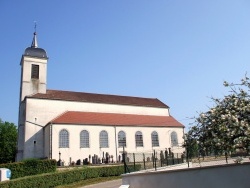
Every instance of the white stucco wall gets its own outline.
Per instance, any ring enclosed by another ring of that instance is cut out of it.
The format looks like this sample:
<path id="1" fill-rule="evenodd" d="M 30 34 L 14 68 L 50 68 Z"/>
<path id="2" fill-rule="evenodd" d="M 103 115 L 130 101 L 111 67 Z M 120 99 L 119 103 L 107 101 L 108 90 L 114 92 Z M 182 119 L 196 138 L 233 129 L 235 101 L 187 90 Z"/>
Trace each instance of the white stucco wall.
<path id="1" fill-rule="evenodd" d="M 82 159 L 88 158 L 89 155 L 93 156 L 94 154 L 102 158 L 104 151 L 104 153 L 108 152 L 109 154 L 114 156 L 114 160 L 116 161 L 116 155 L 118 161 L 118 157 L 124 148 L 118 147 L 118 135 L 119 131 L 124 131 L 126 134 L 126 145 L 125 150 L 129 153 L 152 152 L 153 149 L 160 150 L 165 150 L 165 148 L 172 148 L 172 152 L 184 152 L 183 148 L 177 147 L 172 147 L 170 141 L 169 136 L 172 131 L 176 131 L 178 138 L 179 142 L 183 142 L 182 138 L 183 134 L 183 128 L 168 128 L 146 127 L 129 127 L 115 126 L 117 127 L 109 126 L 103 126 L 81 125 L 52 125 L 52 131 L 53 135 L 52 144 L 52 158 L 58 160 L 59 158 L 59 150 L 61 154 L 61 159 L 65 161 L 65 164 L 68 164 L 70 156 L 73 162 L 79 159 L 84 160 Z M 69 133 L 69 148 L 59 148 L 59 133 L 62 129 L 66 129 Z M 87 130 L 89 133 L 90 144 L 90 148 L 80 148 L 80 132 L 83 130 Z M 99 143 L 99 135 L 102 130 L 108 131 L 109 143 L 109 148 L 100 148 Z M 143 135 L 143 147 L 135 147 L 135 135 L 136 131 L 141 131 Z M 158 133 L 159 143 L 159 147 L 152 148 L 151 138 L 151 134 L 154 130 Z"/>
<path id="2" fill-rule="evenodd" d="M 129 188 L 150 188 L 154 187 L 161 188 L 174 188 L 172 187 L 181 188 L 250 188 L 250 183 L 249 179 L 250 175 L 250 163 L 244 163 L 242 164 L 230 164 L 218 166 L 212 166 L 208 167 L 184 169 L 165 171 L 161 171 L 141 173 L 134 173 L 122 175 L 122 185 L 129 185 Z"/>
<path id="3" fill-rule="evenodd" d="M 25 124 L 24 153 L 24 158 L 40 157 L 44 157 L 44 153 L 43 136 L 43 132 L 41 131 L 41 127 L 45 126 L 48 122 L 52 120 L 66 111 L 75 111 L 98 112 L 117 113 L 134 114 L 157 115 L 168 115 L 168 108 L 139 107 L 139 106 L 118 105 L 94 103 L 79 102 L 73 101 L 46 100 L 40 99 L 26 98 L 26 105 Z M 34 145 L 33 141 L 36 141 L 36 145 Z"/>
<path id="4" fill-rule="evenodd" d="M 27 120 L 27 116 L 26 111 L 27 113 L 26 103 L 24 100 L 25 97 L 36 93 L 46 93 L 47 73 L 47 58 L 38 58 L 26 56 L 22 56 L 21 63 L 20 62 L 22 72 L 21 73 L 20 95 L 19 118 L 18 127 L 19 125 L 18 132 L 18 152 L 16 158 L 17 161 L 24 159 L 22 158 L 39 157 L 43 157 L 43 132 L 39 126 L 35 126 L 36 120 L 30 121 L 35 124 L 30 124 L 26 122 Z M 31 76 L 32 68 L 32 64 L 39 65 L 39 79 L 32 79 Z"/>
<path id="5" fill-rule="evenodd" d="M 46 93 L 47 73 L 47 59 L 43 59 L 26 56 L 23 56 L 21 63 L 22 69 L 21 88 L 21 101 L 27 96 L 36 93 Z M 34 84 L 34 80 L 31 79 L 31 70 L 32 64 L 39 65 L 39 79 L 35 81 L 38 82 Z M 38 84 L 38 88 L 34 86 Z"/>
<path id="6" fill-rule="evenodd" d="M 25 123 L 24 121 L 25 129 L 24 144 L 23 148 L 24 148 L 23 158 L 41 158 L 50 156 L 49 148 L 50 148 L 48 139 L 50 138 L 47 128 L 45 130 L 42 128 L 52 120 L 66 111 L 78 111 L 91 112 L 114 113 L 148 115 L 169 116 L 169 109 L 167 108 L 144 107 L 140 106 L 134 106 L 110 104 L 92 103 L 72 101 L 52 100 L 40 99 L 26 98 L 26 104 Z M 101 152 L 99 148 L 99 135 L 92 137 L 98 140 L 97 142 L 91 140 L 93 146 L 91 149 L 78 149 L 72 146 L 70 150 L 64 149 L 67 154 L 66 158 L 73 157 L 73 154 L 78 153 L 77 158 L 83 158 L 81 153 L 98 154 Z M 126 132 L 130 133 L 129 134 L 128 140 L 134 140 L 134 134 L 135 130 L 143 132 L 145 142 L 150 139 L 153 128 L 148 132 L 146 128 L 140 127 L 142 128 L 127 128 Z M 160 146 L 160 148 L 170 147 L 170 134 L 172 129 L 166 128 L 166 131 L 156 130 L 158 132 L 160 139 L 165 140 L 159 144 L 166 143 Z M 115 156 L 114 148 L 113 144 L 115 139 L 113 133 L 115 128 L 111 127 L 106 127 L 110 134 L 110 148 L 104 150 Z M 52 133 L 53 141 L 53 149 L 52 158 L 58 158 L 58 151 L 54 150 L 58 143 L 56 140 L 58 137 L 58 130 L 53 127 Z M 135 148 L 133 141 L 127 145 L 131 151 L 153 150 L 149 144 L 145 144 L 143 148 Z M 71 143 L 77 143 L 79 146 L 79 139 L 78 139 L 81 127 L 77 133 L 76 137 L 72 137 Z M 93 134 L 100 131 L 100 127 L 94 126 L 88 127 Z M 179 128 L 177 132 L 179 143 L 182 139 L 183 133 L 183 128 Z M 70 125 L 65 128 L 76 131 L 71 127 L 79 128 L 79 126 L 73 125 L 75 126 Z M 173 148 L 173 152 L 178 152 L 177 148 Z M 117 128 L 117 134 L 120 129 Z M 96 142 L 97 146 L 92 142 Z M 117 152 L 119 153 L 119 148 Z"/>

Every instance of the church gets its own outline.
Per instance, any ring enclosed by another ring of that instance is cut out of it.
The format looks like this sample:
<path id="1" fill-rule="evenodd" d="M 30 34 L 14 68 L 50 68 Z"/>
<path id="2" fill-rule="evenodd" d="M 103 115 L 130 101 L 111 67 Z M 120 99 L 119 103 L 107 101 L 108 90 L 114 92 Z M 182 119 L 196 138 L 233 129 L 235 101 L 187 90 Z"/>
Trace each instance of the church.
<path id="1" fill-rule="evenodd" d="M 184 126 L 170 115 L 170 110 L 168 106 L 156 98 L 149 98 L 103 94 L 69 91 L 47 89 L 47 69 L 48 57 L 46 51 L 38 47 L 36 31 L 32 40 L 31 47 L 26 48 L 20 62 L 21 71 L 20 95 L 18 129 L 18 150 L 16 158 L 17 161 L 29 158 L 45 158 L 61 160 L 68 164 L 72 161 L 81 160 L 95 155 L 102 158 L 103 154 L 107 152 L 113 157 L 114 162 L 118 161 L 119 156 L 124 149 L 128 153 L 141 153 L 145 151 L 160 150 L 164 150 L 169 147 L 173 153 L 180 153 L 184 151 L 182 147 L 184 131 Z"/>

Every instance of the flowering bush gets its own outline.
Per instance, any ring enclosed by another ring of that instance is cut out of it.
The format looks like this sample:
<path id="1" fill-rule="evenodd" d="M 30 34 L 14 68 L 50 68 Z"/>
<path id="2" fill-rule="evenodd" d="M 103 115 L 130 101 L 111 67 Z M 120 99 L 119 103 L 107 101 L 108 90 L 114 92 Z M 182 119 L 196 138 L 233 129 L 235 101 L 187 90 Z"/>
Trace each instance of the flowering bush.
<path id="1" fill-rule="evenodd" d="M 236 84 L 232 83 L 224 82 L 224 86 L 230 88 L 230 94 L 225 96 L 221 99 L 216 98 L 212 98 L 215 105 L 206 112 L 200 113 L 198 117 L 195 118 L 195 124 L 189 131 L 186 135 L 187 140 L 197 143 L 199 147 L 201 152 L 218 151 L 223 151 L 230 152 L 235 151 L 236 148 L 247 150 L 250 143 L 250 95 L 248 94 L 250 86 L 249 78 L 245 76 L 245 78 L 241 80 L 241 84 Z"/>

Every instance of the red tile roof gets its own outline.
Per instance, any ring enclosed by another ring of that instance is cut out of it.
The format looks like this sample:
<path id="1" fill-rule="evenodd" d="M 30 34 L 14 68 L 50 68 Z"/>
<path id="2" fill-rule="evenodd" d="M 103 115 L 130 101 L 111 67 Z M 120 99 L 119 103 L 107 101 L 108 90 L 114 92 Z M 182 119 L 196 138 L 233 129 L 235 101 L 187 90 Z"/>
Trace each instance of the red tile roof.
<path id="1" fill-rule="evenodd" d="M 123 114 L 107 113 L 85 112 L 71 111 L 67 111 L 50 122 L 53 124 L 73 124 L 96 125 L 117 126 L 145 126 L 152 127 L 150 126 L 159 127 L 184 127 L 183 125 L 171 116 L 161 116 L 143 115 Z"/>
<path id="2" fill-rule="evenodd" d="M 66 91 L 54 90 L 47 90 L 47 94 L 38 93 L 31 96 L 27 96 L 27 98 L 50 99 L 48 100 L 61 100 L 70 101 L 89 102 L 97 103 L 116 104 L 125 105 L 140 106 L 154 107 L 165 108 L 169 108 L 168 106 L 159 100 L 155 98 L 146 98 L 136 97 L 122 96 L 114 95 L 98 94 L 79 92 Z"/>

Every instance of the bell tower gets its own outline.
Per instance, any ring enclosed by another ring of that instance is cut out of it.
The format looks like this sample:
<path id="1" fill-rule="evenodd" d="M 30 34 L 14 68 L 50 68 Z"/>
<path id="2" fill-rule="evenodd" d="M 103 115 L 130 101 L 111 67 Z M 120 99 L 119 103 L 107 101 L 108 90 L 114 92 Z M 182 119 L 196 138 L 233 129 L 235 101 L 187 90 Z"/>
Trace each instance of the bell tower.
<path id="1" fill-rule="evenodd" d="M 20 95 L 20 102 L 22 102 L 26 96 L 38 93 L 46 93 L 47 77 L 47 64 L 48 58 L 47 54 L 45 50 L 41 48 L 38 48 L 37 37 L 37 35 L 35 31 L 34 34 L 32 42 L 31 47 L 26 48 L 26 49 L 23 55 L 20 63 L 21 67 L 21 74 Z"/>
<path id="2" fill-rule="evenodd" d="M 24 158 L 27 158 L 27 152 L 31 152 L 30 146 L 31 144 L 27 142 L 27 139 L 31 137 L 35 133 L 31 131 L 32 127 L 27 126 L 26 119 L 26 102 L 25 97 L 38 93 L 46 93 L 47 79 L 47 65 L 48 57 L 46 52 L 43 48 L 38 48 L 37 38 L 37 34 L 35 29 L 32 41 L 31 46 L 25 49 L 24 53 L 22 56 L 20 64 L 21 66 L 21 72 L 20 95 L 19 107 L 18 130 L 18 143 L 17 145 L 18 149 L 16 157 L 16 161 L 20 161 Z M 42 150 L 40 147 L 39 151 Z M 39 137 L 41 141 L 42 138 Z M 35 154 L 35 149 L 34 152 Z M 35 28 L 36 29 L 36 25 Z"/>

